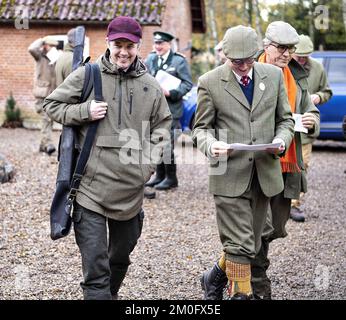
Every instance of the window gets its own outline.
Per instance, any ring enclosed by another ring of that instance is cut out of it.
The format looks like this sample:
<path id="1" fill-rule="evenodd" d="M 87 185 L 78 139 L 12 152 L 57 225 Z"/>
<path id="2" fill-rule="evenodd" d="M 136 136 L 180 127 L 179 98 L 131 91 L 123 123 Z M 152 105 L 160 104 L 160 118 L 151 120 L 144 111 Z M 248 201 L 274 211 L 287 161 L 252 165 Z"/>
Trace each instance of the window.
<path id="1" fill-rule="evenodd" d="M 342 57 L 338 58 L 339 57 L 334 57 L 330 59 L 328 75 L 328 79 L 330 83 L 346 83 L 346 57 Z"/>

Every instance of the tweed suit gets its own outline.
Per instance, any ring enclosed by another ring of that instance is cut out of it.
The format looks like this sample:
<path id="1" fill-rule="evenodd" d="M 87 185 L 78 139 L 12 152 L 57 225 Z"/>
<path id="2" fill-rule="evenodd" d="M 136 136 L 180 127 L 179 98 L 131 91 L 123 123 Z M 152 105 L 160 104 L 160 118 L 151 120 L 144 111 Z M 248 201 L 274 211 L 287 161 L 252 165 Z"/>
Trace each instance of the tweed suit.
<path id="1" fill-rule="evenodd" d="M 228 64 L 223 65 L 203 75 L 199 80 L 198 89 L 198 102 L 194 129 L 192 135 L 194 141 L 197 146 L 210 160 L 209 190 L 215 197 L 220 236 L 226 253 L 226 259 L 241 263 L 249 263 L 259 249 L 261 234 L 263 230 L 269 198 L 283 190 L 283 182 L 279 157 L 264 151 L 251 152 L 245 151 L 234 151 L 225 159 L 216 159 L 211 156 L 210 150 L 212 143 L 219 140 L 229 143 L 239 143 L 252 144 L 271 143 L 274 138 L 281 138 L 284 142 L 287 149 L 293 137 L 293 130 L 294 124 L 283 81 L 282 71 L 276 67 L 255 62 L 254 67 L 254 88 L 252 105 L 250 106 L 233 72 Z M 246 240 L 243 235 L 231 231 L 233 223 L 245 226 L 247 233 Z M 261 203 L 255 203 L 256 195 L 260 197 Z M 233 205 L 239 202 L 239 206 Z M 257 189 L 257 193 L 252 192 Z"/>

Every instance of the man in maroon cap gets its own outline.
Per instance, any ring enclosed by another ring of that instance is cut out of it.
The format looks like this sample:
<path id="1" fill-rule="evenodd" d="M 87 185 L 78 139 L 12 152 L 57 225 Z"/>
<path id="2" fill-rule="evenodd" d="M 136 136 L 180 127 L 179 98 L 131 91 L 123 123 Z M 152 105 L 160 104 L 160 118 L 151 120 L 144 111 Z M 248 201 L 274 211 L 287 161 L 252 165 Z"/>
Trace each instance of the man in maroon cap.
<path id="1" fill-rule="evenodd" d="M 106 299 L 117 298 L 120 286 L 126 274 L 130 261 L 129 257 L 141 234 L 144 215 L 142 208 L 144 185 L 153 173 L 156 163 L 160 161 L 163 147 L 170 139 L 171 114 L 164 95 L 158 82 L 148 73 L 145 66 L 138 57 L 142 32 L 141 27 L 135 19 L 121 16 L 116 18 L 108 25 L 107 36 L 107 51 L 96 61 L 101 70 L 103 101 L 95 101 L 94 93 L 83 103 L 79 102 L 84 81 L 85 69 L 82 67 L 73 72 L 45 101 L 44 109 L 50 117 L 64 125 L 79 125 L 79 137 L 82 144 L 90 122 L 100 120 L 92 150 L 79 188 L 74 207 L 73 218 L 76 241 L 81 251 L 84 280 L 81 284 L 85 299 Z M 107 238 L 107 223 L 109 234 Z"/>

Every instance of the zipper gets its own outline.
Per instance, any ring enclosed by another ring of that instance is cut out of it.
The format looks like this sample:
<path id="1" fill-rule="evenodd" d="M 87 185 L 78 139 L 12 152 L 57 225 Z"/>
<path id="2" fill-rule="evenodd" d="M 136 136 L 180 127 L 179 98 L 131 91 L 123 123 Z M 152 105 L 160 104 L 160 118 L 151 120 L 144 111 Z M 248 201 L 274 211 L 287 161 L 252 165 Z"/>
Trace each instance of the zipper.
<path id="1" fill-rule="evenodd" d="M 133 89 L 130 89 L 130 105 L 129 114 L 131 115 L 132 114 L 132 110 L 133 96 Z"/>
<path id="2" fill-rule="evenodd" d="M 119 106 L 118 123 L 119 127 L 121 124 L 121 117 L 122 101 L 122 86 L 121 88 L 122 82 L 122 78 L 120 75 L 119 82 Z"/>

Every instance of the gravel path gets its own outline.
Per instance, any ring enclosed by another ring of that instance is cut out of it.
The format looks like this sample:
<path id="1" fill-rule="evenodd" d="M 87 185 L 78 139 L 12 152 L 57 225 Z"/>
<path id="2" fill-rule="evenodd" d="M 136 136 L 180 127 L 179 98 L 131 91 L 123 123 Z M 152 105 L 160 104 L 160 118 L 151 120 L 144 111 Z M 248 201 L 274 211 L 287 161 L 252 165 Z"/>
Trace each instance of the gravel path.
<path id="1" fill-rule="evenodd" d="M 83 299 L 79 283 L 82 279 L 79 251 L 74 240 L 73 231 L 67 238 L 54 242 L 49 238 L 49 210 L 57 168 L 56 157 L 38 153 L 39 132 L 22 129 L 11 130 L 0 128 L 0 152 L 12 162 L 17 170 L 14 182 L 0 185 L 0 299 Z M 145 200 L 144 207 L 146 216 L 142 236 L 132 255 L 133 262 L 120 293 L 121 299 L 200 299 L 202 295 L 198 279 L 202 271 L 210 267 L 221 251 L 216 225 L 213 200 L 207 189 L 207 168 L 204 160 L 195 149 L 192 153 L 199 164 L 180 165 L 178 169 L 180 187 L 174 191 L 160 192 L 155 200 Z M 289 221 L 287 226 L 289 237 L 273 242 L 270 252 L 272 263 L 270 270 L 274 299 L 346 299 L 346 173 L 346 143 L 320 143 L 314 150 L 309 177 L 309 192 L 305 197 L 306 222 L 301 224 Z M 58 140 L 59 133 L 54 131 L 54 141 Z M 192 160 L 191 153 L 187 153 L 188 159 Z M 180 156 L 183 151 L 178 148 Z"/>

